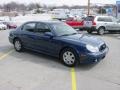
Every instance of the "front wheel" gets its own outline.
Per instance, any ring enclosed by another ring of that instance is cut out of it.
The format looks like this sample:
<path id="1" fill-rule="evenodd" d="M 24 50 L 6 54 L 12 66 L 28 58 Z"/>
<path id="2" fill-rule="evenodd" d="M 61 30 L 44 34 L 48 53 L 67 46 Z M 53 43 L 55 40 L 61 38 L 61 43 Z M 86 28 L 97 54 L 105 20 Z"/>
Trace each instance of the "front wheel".
<path id="1" fill-rule="evenodd" d="M 60 57 L 61 61 L 67 66 L 72 67 L 76 66 L 76 65 L 78 61 L 77 57 L 78 59 L 77 54 L 73 49 L 68 48 L 70 49 L 65 49 L 61 52 Z"/>
<path id="2" fill-rule="evenodd" d="M 19 52 L 22 51 L 23 47 L 22 49 L 22 43 L 19 39 L 15 39 L 14 42 L 14 46 L 15 50 Z"/>

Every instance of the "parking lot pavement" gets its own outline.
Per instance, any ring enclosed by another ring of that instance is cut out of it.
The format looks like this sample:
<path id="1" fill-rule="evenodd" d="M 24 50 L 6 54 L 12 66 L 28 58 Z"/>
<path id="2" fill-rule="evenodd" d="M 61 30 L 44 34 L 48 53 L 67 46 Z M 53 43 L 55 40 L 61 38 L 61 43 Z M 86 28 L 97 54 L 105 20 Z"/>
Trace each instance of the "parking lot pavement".
<path id="1" fill-rule="evenodd" d="M 76 69 L 77 75 L 78 90 L 90 90 L 88 89 L 93 90 L 120 90 L 120 71 L 119 73 L 120 65 L 120 47 L 119 49 L 120 42 L 119 40 L 112 37 L 104 36 L 100 37 L 106 42 L 109 47 L 109 52 L 106 58 L 102 61 L 97 64 L 85 66 L 81 66 Z"/>
<path id="2" fill-rule="evenodd" d="M 107 36 L 114 37 L 118 39 L 120 39 L 120 32 L 111 32 L 113 33 L 108 33 Z"/>
<path id="3" fill-rule="evenodd" d="M 52 57 L 34 52 L 28 51 L 29 50 L 19 53 L 15 51 L 14 52 L 13 46 L 9 43 L 8 38 L 9 29 L 5 31 L 0 31 L 0 57 L 5 56 L 4 58 L 0 59 L 0 90 L 120 90 L 120 54 L 120 49 L 119 44 L 120 46 L 120 41 L 117 39 L 106 35 L 104 36 L 98 36 L 96 37 L 100 37 L 108 44 L 109 48 L 109 52 L 106 58 L 100 62 L 96 64 L 88 65 L 79 65 L 79 66 L 75 68 L 75 72 L 73 73 L 72 72 L 73 78 L 71 76 L 71 68 L 69 68 L 61 64 L 57 58 Z M 76 88 L 71 88 L 75 85 L 72 84 L 76 84 Z M 74 78 L 75 73 L 76 73 L 76 78 Z M 73 83 L 71 82 L 74 81 Z"/>

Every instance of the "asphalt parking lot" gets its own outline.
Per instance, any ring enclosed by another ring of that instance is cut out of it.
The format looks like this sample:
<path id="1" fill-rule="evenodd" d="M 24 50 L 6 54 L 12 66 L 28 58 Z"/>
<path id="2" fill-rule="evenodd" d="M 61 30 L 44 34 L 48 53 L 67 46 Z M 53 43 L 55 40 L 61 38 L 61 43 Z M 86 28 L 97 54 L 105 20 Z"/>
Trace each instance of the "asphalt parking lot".
<path id="1" fill-rule="evenodd" d="M 100 36 L 93 34 L 94 35 L 98 37 L 100 37 L 106 42 L 109 47 L 109 52 L 106 58 L 100 62 L 96 64 L 84 65 L 80 65 L 75 68 L 69 68 L 61 64 L 57 58 L 52 57 L 34 52 L 27 50 L 23 52 L 19 53 L 15 51 L 13 45 L 10 44 L 8 40 L 8 34 L 10 30 L 5 30 L 7 31 L 0 31 L 0 90 L 120 90 L 120 38 L 119 40 L 120 34 L 106 34 L 102 36 Z"/>

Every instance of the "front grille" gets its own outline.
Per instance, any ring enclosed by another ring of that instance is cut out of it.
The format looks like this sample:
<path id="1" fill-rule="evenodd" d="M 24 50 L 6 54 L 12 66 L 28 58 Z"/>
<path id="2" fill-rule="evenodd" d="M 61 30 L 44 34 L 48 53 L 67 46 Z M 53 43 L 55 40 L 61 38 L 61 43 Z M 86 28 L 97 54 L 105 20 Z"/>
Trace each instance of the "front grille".
<path id="1" fill-rule="evenodd" d="M 106 44 L 104 44 L 100 46 L 99 51 L 104 51 L 106 48 Z"/>

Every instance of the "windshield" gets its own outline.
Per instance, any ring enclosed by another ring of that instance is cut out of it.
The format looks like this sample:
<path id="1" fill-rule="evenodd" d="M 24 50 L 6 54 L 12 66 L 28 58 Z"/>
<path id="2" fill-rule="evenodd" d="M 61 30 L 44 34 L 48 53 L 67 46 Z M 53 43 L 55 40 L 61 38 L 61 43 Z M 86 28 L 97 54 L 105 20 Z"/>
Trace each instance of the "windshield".
<path id="1" fill-rule="evenodd" d="M 94 21 L 94 16 L 89 16 L 84 19 L 86 21 Z"/>
<path id="2" fill-rule="evenodd" d="M 66 24 L 62 23 L 55 23 L 57 24 L 52 24 L 52 26 L 57 36 L 65 36 L 77 34 L 77 31 L 75 30 L 71 27 Z"/>

